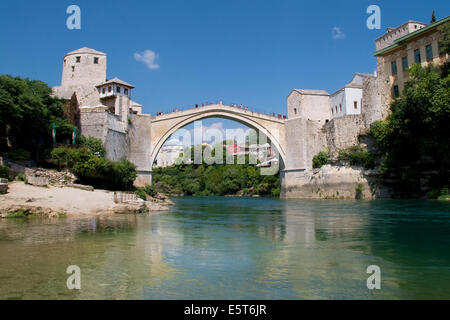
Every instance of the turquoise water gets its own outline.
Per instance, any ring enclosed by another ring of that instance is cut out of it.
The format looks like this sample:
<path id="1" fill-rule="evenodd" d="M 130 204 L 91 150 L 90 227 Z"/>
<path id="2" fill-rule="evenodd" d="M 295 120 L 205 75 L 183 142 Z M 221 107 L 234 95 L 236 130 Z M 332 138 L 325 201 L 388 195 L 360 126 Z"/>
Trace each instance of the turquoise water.
<path id="1" fill-rule="evenodd" d="M 450 299 L 450 202 L 411 200 L 347 201 L 286 201 L 274 199 L 222 198 L 180 198 L 171 212 L 146 216 L 129 215 L 87 218 L 8 220 L 0 221 L 0 299 Z M 81 270 L 81 291 L 71 291 L 66 288 L 66 267 L 77 264 Z M 370 264 L 381 268 L 381 290 L 368 290 L 365 283 L 369 275 L 365 271 Z"/>

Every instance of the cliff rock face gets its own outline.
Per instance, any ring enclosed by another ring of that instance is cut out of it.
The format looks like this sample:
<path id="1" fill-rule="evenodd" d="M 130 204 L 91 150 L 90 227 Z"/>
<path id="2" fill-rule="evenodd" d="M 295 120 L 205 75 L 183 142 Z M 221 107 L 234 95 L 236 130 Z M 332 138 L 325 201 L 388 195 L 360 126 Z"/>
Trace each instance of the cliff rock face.
<path id="1" fill-rule="evenodd" d="M 301 198 L 304 199 L 369 199 L 389 197 L 389 191 L 378 185 L 377 180 L 377 173 L 373 171 L 368 171 L 361 168 L 347 167 L 342 167 L 327 165 L 320 169 L 308 170 L 296 174 L 295 178 L 291 177 L 287 185 L 282 186 L 281 197 L 285 199 Z"/>

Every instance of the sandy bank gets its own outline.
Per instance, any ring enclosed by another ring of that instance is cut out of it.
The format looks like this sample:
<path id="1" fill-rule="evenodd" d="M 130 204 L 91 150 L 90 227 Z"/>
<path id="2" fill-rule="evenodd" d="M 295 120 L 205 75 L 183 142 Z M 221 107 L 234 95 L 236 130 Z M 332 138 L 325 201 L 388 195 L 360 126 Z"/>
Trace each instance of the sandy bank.
<path id="1" fill-rule="evenodd" d="M 8 194 L 0 195 L 0 215 L 4 217 L 10 212 L 21 210 L 28 210 L 34 214 L 49 216 L 57 216 L 63 213 L 69 215 L 88 215 L 109 214 L 161 211 L 169 210 L 170 201 L 146 201 L 121 204 L 114 203 L 114 192 L 101 190 L 89 191 L 68 187 L 60 188 L 51 186 L 47 188 L 37 187 L 26 184 L 22 182 L 13 182 L 9 184 Z"/>

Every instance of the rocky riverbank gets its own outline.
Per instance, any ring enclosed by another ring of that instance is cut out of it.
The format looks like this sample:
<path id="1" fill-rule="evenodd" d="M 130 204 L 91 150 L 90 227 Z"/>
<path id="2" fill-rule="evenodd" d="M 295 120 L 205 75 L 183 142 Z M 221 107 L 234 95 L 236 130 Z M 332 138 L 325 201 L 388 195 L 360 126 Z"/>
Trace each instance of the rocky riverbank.
<path id="1" fill-rule="evenodd" d="M 13 182 L 9 184 L 8 193 L 0 196 L 0 217 L 4 218 L 16 216 L 21 216 L 36 215 L 46 217 L 54 217 L 80 215 L 121 214 L 140 213 L 144 213 L 162 211 L 168 211 L 170 207 L 173 203 L 165 197 L 149 198 L 145 201 L 140 199 L 132 198 L 130 200 L 117 203 L 113 192 L 101 190 L 90 191 L 72 187 L 57 187 L 53 186 L 45 187 L 39 187 L 26 184 L 22 182 Z"/>
<path id="2" fill-rule="evenodd" d="M 282 186 L 281 197 L 285 199 L 362 199 L 389 198 L 391 195 L 391 191 L 380 183 L 379 178 L 379 173 L 375 170 L 366 170 L 362 168 L 355 167 L 326 165 L 319 169 L 308 170 L 289 175 Z"/>

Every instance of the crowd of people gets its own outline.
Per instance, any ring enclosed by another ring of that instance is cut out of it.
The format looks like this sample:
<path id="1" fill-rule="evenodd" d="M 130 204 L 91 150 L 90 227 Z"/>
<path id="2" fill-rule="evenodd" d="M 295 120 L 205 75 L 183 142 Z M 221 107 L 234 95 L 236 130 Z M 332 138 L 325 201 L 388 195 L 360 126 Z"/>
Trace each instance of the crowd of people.
<path id="1" fill-rule="evenodd" d="M 223 105 L 223 104 L 222 100 L 221 102 L 220 100 L 218 104 L 214 103 L 210 103 L 208 102 L 200 104 L 195 104 L 194 108 L 198 108 L 205 107 L 213 105 Z M 157 111 L 156 116 L 160 116 L 166 114 L 176 113 L 184 110 L 179 110 L 178 108 L 174 108 L 173 107 L 172 112 L 158 112 Z M 231 104 L 228 106 L 235 108 L 241 109 L 247 111 L 249 110 L 247 106 L 245 106 L 242 104 Z M 269 114 L 269 116 L 276 117 L 280 119 L 285 119 L 288 118 L 284 115 L 272 113 Z"/>

